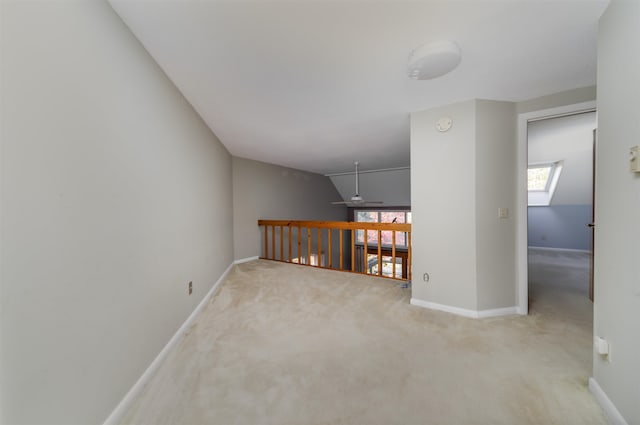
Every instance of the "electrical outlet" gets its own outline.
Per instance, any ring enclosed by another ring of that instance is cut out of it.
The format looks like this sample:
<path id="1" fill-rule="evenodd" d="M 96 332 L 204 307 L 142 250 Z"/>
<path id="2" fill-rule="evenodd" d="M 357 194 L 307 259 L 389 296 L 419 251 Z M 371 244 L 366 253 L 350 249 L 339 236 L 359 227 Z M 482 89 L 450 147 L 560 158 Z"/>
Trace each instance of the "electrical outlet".
<path id="1" fill-rule="evenodd" d="M 191 280 L 188 284 L 188 294 L 191 295 L 193 291 L 193 284 Z"/>
<path id="2" fill-rule="evenodd" d="M 423 275 L 423 279 L 425 282 L 429 282 L 430 278 L 429 274 L 428 273 L 424 273 Z"/>

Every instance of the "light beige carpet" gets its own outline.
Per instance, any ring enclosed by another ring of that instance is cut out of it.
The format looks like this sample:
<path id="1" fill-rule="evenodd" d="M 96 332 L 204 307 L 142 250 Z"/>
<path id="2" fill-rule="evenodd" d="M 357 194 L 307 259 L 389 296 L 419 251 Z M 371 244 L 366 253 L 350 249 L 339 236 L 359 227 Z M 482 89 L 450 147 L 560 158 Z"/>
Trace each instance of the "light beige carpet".
<path id="1" fill-rule="evenodd" d="M 548 306 L 525 317 L 518 316 L 473 320 L 409 305 L 410 290 L 400 288 L 394 281 L 260 260 L 236 266 L 192 327 L 124 417 L 124 423 L 147 424 L 606 424 L 606 419 L 588 391 L 587 382 L 591 369 L 591 314 L 589 302 L 575 302 L 567 315 Z"/>

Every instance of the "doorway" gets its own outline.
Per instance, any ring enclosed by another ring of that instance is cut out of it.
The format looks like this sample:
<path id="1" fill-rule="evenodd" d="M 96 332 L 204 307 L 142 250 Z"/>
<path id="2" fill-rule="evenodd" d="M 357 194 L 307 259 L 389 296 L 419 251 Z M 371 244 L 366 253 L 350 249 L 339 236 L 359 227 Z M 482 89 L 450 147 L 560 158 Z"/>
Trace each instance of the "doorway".
<path id="1" fill-rule="evenodd" d="M 538 311 L 542 308 L 548 309 L 555 305 L 560 308 L 582 302 L 585 307 L 591 308 L 591 304 L 586 301 L 590 294 L 590 261 L 592 250 L 592 230 L 589 226 L 593 221 L 593 183 L 594 157 L 593 134 L 596 124 L 596 113 L 592 111 L 528 121 L 527 131 L 528 151 L 528 267 L 529 305 Z"/>
<path id="2" fill-rule="evenodd" d="M 595 101 L 521 114 L 518 118 L 518 181 L 519 187 L 517 212 L 517 272 L 519 300 L 518 310 L 519 314 L 528 314 L 529 306 L 529 246 L 537 247 L 543 253 L 561 252 L 565 254 L 572 253 L 574 257 L 586 256 L 587 261 L 585 297 L 588 293 L 588 254 L 591 250 L 591 229 L 586 226 L 592 222 L 592 210 L 593 180 L 589 176 L 587 182 L 578 190 L 574 190 L 572 180 L 580 179 L 580 173 L 576 173 L 576 151 L 583 162 L 588 161 L 587 177 L 592 174 L 593 146 L 591 132 L 595 124 Z M 570 144 L 563 149 L 572 155 L 562 152 L 559 140 L 565 139 L 571 131 L 564 127 L 572 127 L 562 122 L 585 125 L 590 119 L 593 125 L 588 131 L 589 136 L 587 149 L 584 142 Z M 560 133 L 545 154 L 544 143 L 540 144 L 532 153 L 530 162 L 528 132 L 543 134 L 554 133 L 554 129 Z M 535 170 L 540 176 L 537 187 L 533 194 L 528 189 L 529 163 L 534 166 Z M 536 205 L 533 214 L 538 222 L 530 230 L 529 219 L 530 202 Z M 580 258 L 564 258 L 572 267 L 581 262 Z M 536 260 L 545 260 L 545 256 L 537 256 Z"/>

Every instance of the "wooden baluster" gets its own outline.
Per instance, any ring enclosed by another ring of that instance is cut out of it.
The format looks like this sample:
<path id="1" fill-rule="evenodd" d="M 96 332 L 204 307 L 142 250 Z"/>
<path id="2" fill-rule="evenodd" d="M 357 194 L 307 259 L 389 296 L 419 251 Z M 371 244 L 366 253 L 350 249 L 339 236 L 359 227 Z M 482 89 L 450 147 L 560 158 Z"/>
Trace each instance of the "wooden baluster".
<path id="1" fill-rule="evenodd" d="M 396 230 L 392 231 L 392 278 L 396 278 Z"/>
<path id="2" fill-rule="evenodd" d="M 328 268 L 331 268 L 332 266 L 332 229 L 330 228 L 327 229 L 328 235 L 328 260 L 327 265 L 328 263 Z"/>
<path id="3" fill-rule="evenodd" d="M 411 241 L 411 232 L 407 232 L 407 244 L 408 248 L 407 263 L 407 280 L 411 281 L 412 276 L 411 269 L 412 254 Z"/>
<path id="4" fill-rule="evenodd" d="M 322 257 L 321 258 L 322 247 L 322 229 L 318 227 L 317 232 L 317 266 L 322 267 L 322 261 L 321 263 Z"/>
<path id="5" fill-rule="evenodd" d="M 307 265 L 311 265 L 311 238 L 312 232 L 310 227 L 308 228 L 307 229 Z"/>
<path id="6" fill-rule="evenodd" d="M 368 275 L 368 234 L 367 229 L 364 229 L 364 243 L 363 248 L 364 246 L 363 253 L 363 268 L 364 266 L 363 272 Z"/>
<path id="7" fill-rule="evenodd" d="M 298 264 L 301 264 L 301 228 L 299 225 L 297 228 L 298 232 L 297 233 L 297 252 Z"/>
<path id="8" fill-rule="evenodd" d="M 276 256 L 275 243 L 276 243 L 275 239 L 276 235 L 275 231 L 275 227 L 273 224 L 271 227 L 272 240 L 271 238 L 272 247 L 271 254 L 272 258 L 269 258 L 273 260 L 274 260 Z"/>
<path id="9" fill-rule="evenodd" d="M 340 244 L 339 251 L 339 269 L 342 270 L 343 270 L 343 230 L 341 229 L 339 229 L 339 246 Z"/>
<path id="10" fill-rule="evenodd" d="M 378 249 L 377 253 L 378 269 L 378 276 L 382 276 L 382 264 L 381 245 L 381 231 L 379 228 L 378 233 Z"/>
<path id="11" fill-rule="evenodd" d="M 292 229 L 291 225 L 288 225 L 288 262 L 291 262 L 292 258 Z"/>
<path id="12" fill-rule="evenodd" d="M 402 274 L 401 280 L 412 280 L 411 268 L 412 264 L 411 229 L 411 224 L 364 224 L 360 229 L 358 224 L 343 222 L 302 221 L 268 220 L 259 220 L 258 225 L 264 237 L 263 259 L 286 262 L 293 262 L 294 258 L 294 226 L 297 230 L 297 263 L 311 265 L 313 256 L 317 255 L 317 266 L 324 268 L 345 270 L 345 259 L 348 254 L 345 250 L 344 232 L 350 229 L 351 245 L 351 266 L 350 271 L 356 272 L 356 262 L 360 262 L 364 269 L 358 273 L 369 274 L 369 255 L 374 262 L 377 258 L 378 269 L 375 275 L 384 277 L 384 261 L 385 255 L 390 256 L 391 264 L 391 278 L 400 279 L 400 273 L 397 259 L 401 259 Z M 339 254 L 339 264 L 334 263 L 333 256 L 334 230 L 338 230 Z M 369 251 L 369 234 L 372 230 L 377 232 L 377 250 Z M 382 240 L 384 232 L 391 232 L 391 249 L 384 248 Z M 404 244 L 398 252 L 398 232 L 404 232 L 407 250 L 405 255 Z M 313 253 L 312 244 L 313 229 L 317 229 L 317 253 Z M 323 231 L 327 229 L 327 250 L 323 253 Z M 363 240 L 360 248 L 356 249 L 358 231 L 362 232 Z M 307 241 L 305 245 L 302 239 L 302 229 L 307 229 L 306 235 Z M 284 237 L 288 237 L 286 249 L 284 245 Z M 358 252 L 363 256 L 361 260 L 357 258 Z M 276 238 L 280 239 L 280 247 L 275 246 L 278 242 Z M 278 235 L 275 227 L 280 227 Z M 303 249 L 306 244 L 306 255 Z M 285 233 L 284 226 L 289 229 Z M 326 254 L 328 258 L 322 256 Z"/>
<path id="13" fill-rule="evenodd" d="M 355 230 L 351 228 L 351 271 L 355 273 L 355 260 L 356 262 L 355 253 Z"/>
<path id="14" fill-rule="evenodd" d="M 268 257 L 268 227 L 266 224 L 264 227 L 264 256 L 263 258 L 267 259 Z"/>

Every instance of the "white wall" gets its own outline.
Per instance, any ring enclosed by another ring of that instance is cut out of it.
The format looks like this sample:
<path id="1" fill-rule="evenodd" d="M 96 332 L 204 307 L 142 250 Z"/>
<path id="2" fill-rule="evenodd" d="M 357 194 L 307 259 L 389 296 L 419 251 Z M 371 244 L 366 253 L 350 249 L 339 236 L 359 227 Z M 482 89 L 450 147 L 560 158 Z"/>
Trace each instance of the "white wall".
<path id="1" fill-rule="evenodd" d="M 67 0 L 46 2 L 2 2 L 1 41 L 1 188 L 0 253 L 2 423 L 102 423 L 232 261 L 231 157 L 105 2 Z M 187 281 L 194 281 L 194 295 L 187 295 Z"/>
<path id="2" fill-rule="evenodd" d="M 409 206 L 411 203 L 411 198 L 410 169 L 398 169 L 359 173 L 359 188 L 360 194 L 365 200 L 372 201 L 380 201 L 384 203 L 384 206 Z M 340 194 L 343 200 L 349 201 L 355 193 L 355 172 L 353 173 L 335 175 L 331 175 L 330 178 Z"/>
<path id="3" fill-rule="evenodd" d="M 611 345 L 611 363 L 594 354 L 594 378 L 629 424 L 640 424 L 640 368 L 638 364 L 640 357 L 640 276 L 638 272 L 640 229 L 638 222 L 640 207 L 640 174 L 628 171 L 629 146 L 640 145 L 640 57 L 637 53 L 640 49 L 640 2 L 613 0 L 601 19 L 599 25 L 598 64 L 598 134 L 596 163 L 596 218 L 594 334 L 607 338 Z"/>
<path id="4" fill-rule="evenodd" d="M 413 259 L 412 264 L 413 283 L 412 296 L 414 300 L 465 310 L 471 314 L 479 311 L 514 307 L 516 303 L 515 268 L 515 224 L 511 215 L 505 219 L 498 218 L 498 208 L 508 208 L 511 213 L 515 208 L 516 145 L 515 140 L 515 103 L 474 100 L 414 113 L 411 117 L 411 164 L 413 221 L 412 236 Z M 447 132 L 439 132 L 434 125 L 440 117 L 450 117 L 453 121 L 453 127 Z M 429 273 L 429 283 L 423 281 L 424 273 Z"/>
<path id="5" fill-rule="evenodd" d="M 233 197 L 234 215 L 233 222 L 235 259 L 239 260 L 260 255 L 262 246 L 260 232 L 257 222 L 260 219 L 310 220 L 346 221 L 347 212 L 344 205 L 331 205 L 331 201 L 340 201 L 341 197 L 328 177 L 321 175 L 237 157 L 233 157 Z"/>
<path id="6" fill-rule="evenodd" d="M 475 181 L 476 169 L 476 146 L 475 139 L 476 117 L 476 101 L 468 101 L 411 114 L 411 147 L 412 251 L 412 298 L 439 304 L 472 310 L 477 310 L 476 275 L 476 222 L 475 217 L 476 195 Z M 434 125 L 440 117 L 452 117 L 454 126 L 447 132 L 439 132 Z M 430 274 L 429 284 L 423 281 L 424 272 Z"/>
<path id="7" fill-rule="evenodd" d="M 478 100 L 476 104 L 476 220 L 477 282 L 478 311 L 516 306 L 515 268 L 515 235 L 516 177 L 517 173 L 516 152 L 516 128 L 515 105 L 510 102 L 502 102 Z M 505 219 L 498 218 L 498 208 L 509 208 L 509 217 Z"/>
<path id="8" fill-rule="evenodd" d="M 594 101 L 596 98 L 596 86 L 589 86 L 587 87 L 578 88 L 535 98 L 521 101 L 516 104 L 516 110 L 517 114 L 520 114 L 537 111 L 568 105 L 572 105 L 581 103 Z"/>

